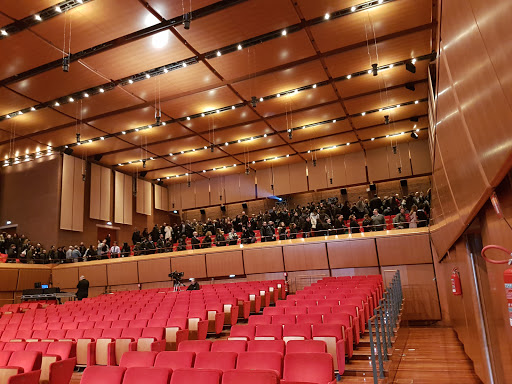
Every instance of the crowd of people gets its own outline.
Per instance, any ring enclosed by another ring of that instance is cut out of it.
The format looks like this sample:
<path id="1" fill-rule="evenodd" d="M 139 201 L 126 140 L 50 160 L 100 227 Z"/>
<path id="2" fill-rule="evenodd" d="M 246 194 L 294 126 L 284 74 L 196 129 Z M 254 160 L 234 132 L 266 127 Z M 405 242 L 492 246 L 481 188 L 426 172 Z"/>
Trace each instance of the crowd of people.
<path id="1" fill-rule="evenodd" d="M 150 231 L 146 228 L 141 232 L 135 227 L 132 237 L 133 248 L 125 241 L 121 247 L 108 236 L 95 245 L 85 246 L 83 242 L 78 245 L 45 249 L 39 242 L 35 246 L 23 235 L 0 233 L 0 254 L 7 254 L 7 261 L 19 260 L 28 263 L 72 262 L 131 256 L 205 248 L 231 245 L 273 241 L 307 237 L 386 230 L 387 225 L 385 216 L 393 216 L 393 227 L 398 229 L 424 227 L 428 225 L 430 209 L 430 190 L 425 195 L 421 191 L 401 198 L 397 195 L 381 198 L 375 194 L 371 200 L 360 197 L 356 202 L 339 202 L 336 197 L 316 203 L 310 203 L 292 208 L 281 206 L 257 214 L 247 215 L 244 211 L 232 218 L 207 219 L 205 223 L 195 219 L 183 221 L 179 224 L 155 225 Z"/>

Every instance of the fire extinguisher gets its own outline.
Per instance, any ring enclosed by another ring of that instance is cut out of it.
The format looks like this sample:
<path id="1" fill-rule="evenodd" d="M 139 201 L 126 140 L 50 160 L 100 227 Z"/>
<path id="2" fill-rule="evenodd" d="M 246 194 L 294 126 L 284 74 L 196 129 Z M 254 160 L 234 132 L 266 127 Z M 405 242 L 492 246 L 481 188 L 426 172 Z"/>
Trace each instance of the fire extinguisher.
<path id="1" fill-rule="evenodd" d="M 485 261 L 494 264 L 505 264 L 512 265 L 512 256 L 512 252 L 509 250 L 503 247 L 495 245 L 490 245 L 482 248 L 481 254 Z M 504 280 L 505 294 L 507 302 L 507 306 L 509 319 L 509 324 L 512 328 L 512 268 L 509 268 L 504 271 Z M 507 260 L 496 260 L 490 259 L 485 256 L 485 252 L 489 249 L 495 249 L 500 250 L 507 253 L 511 258 L 511 259 Z"/>
<path id="2" fill-rule="evenodd" d="M 462 291 L 461 287 L 460 276 L 459 272 L 457 268 L 452 269 L 451 280 L 451 287 L 453 295 L 457 296 L 462 295 Z"/>

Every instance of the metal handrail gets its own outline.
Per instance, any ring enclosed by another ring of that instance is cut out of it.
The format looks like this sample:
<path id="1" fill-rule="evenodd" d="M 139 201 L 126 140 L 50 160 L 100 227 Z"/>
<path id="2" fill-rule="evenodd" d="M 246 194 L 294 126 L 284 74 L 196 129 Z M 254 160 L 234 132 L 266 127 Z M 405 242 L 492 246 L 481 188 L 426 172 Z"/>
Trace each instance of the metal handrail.
<path id="1" fill-rule="evenodd" d="M 398 324 L 403 298 L 401 283 L 400 271 L 397 270 L 394 275 L 382 298 L 374 309 L 373 314 L 368 321 L 368 325 L 370 341 L 371 356 L 370 360 L 372 365 L 374 384 L 378 384 L 378 380 L 385 377 L 384 370 L 384 362 L 388 360 L 388 352 L 392 347 L 395 328 Z"/>

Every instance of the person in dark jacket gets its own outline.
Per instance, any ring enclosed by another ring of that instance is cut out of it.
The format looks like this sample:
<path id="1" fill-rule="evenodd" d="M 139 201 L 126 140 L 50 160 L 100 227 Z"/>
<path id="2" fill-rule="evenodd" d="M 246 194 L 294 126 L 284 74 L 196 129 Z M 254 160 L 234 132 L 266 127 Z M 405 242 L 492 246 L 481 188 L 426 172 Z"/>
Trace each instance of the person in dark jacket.
<path id="1" fill-rule="evenodd" d="M 374 228 L 372 225 L 372 220 L 368 214 L 365 214 L 362 224 L 364 232 L 369 232 L 374 230 Z"/>
<path id="2" fill-rule="evenodd" d="M 195 230 L 193 233 L 193 237 L 191 239 L 192 249 L 200 249 L 201 245 L 201 243 L 199 239 L 198 238 L 198 234 Z"/>
<path id="3" fill-rule="evenodd" d="M 350 229 L 351 233 L 360 233 L 360 227 L 359 223 L 358 223 L 355 215 L 351 215 L 350 218 Z"/>
<path id="4" fill-rule="evenodd" d="M 191 284 L 188 286 L 187 291 L 192 290 L 200 290 L 200 286 L 199 283 L 196 282 L 195 278 L 190 278 Z"/>
<path id="5" fill-rule="evenodd" d="M 185 251 L 187 246 L 186 242 L 187 236 L 184 234 L 179 238 L 177 248 L 176 250 L 179 251 Z"/>
<path id="6" fill-rule="evenodd" d="M 140 232 L 136 227 L 132 235 L 132 239 L 133 245 L 137 244 L 137 243 L 141 242 L 141 236 Z"/>
<path id="7" fill-rule="evenodd" d="M 123 246 L 121 250 L 121 257 L 126 257 L 130 256 L 131 252 L 130 246 L 129 246 L 127 242 L 124 242 Z"/>
<path id="8" fill-rule="evenodd" d="M 212 246 L 212 241 L 211 237 L 212 233 L 209 231 L 207 231 L 203 240 L 201 244 L 201 248 L 211 248 Z"/>
<path id="9" fill-rule="evenodd" d="M 226 246 L 226 240 L 224 234 L 224 232 L 219 228 L 217 228 L 215 240 L 215 244 L 217 247 L 222 246 Z"/>
<path id="10" fill-rule="evenodd" d="M 76 296 L 78 300 L 81 300 L 88 297 L 89 281 L 82 275 L 79 280 L 78 284 L 77 285 L 77 291 Z"/>

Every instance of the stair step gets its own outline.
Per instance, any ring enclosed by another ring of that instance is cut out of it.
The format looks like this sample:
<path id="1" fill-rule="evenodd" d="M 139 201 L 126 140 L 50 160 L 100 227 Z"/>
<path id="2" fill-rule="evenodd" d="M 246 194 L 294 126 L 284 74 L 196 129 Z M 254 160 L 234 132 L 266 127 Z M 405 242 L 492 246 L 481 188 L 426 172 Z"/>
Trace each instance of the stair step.
<path id="1" fill-rule="evenodd" d="M 351 359 L 350 362 L 345 365 L 345 371 L 343 376 L 367 376 L 372 377 L 373 373 L 373 369 L 370 360 L 355 360 Z M 389 361 L 384 362 L 384 372 L 385 376 L 388 376 Z"/>

